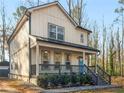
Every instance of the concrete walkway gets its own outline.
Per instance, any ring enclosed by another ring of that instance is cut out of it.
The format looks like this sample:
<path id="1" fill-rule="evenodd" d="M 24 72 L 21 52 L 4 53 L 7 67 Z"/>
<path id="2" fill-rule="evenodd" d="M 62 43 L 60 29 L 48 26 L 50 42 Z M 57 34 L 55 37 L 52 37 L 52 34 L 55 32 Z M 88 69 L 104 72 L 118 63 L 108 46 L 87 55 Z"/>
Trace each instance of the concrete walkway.
<path id="1" fill-rule="evenodd" d="M 72 92 L 70 93 L 74 92 L 87 90 L 91 90 L 102 89 L 114 88 L 118 88 L 122 86 L 107 85 L 105 86 L 88 86 L 74 87 L 67 88 L 55 89 L 44 90 L 41 92 L 46 93 L 65 93 Z"/>

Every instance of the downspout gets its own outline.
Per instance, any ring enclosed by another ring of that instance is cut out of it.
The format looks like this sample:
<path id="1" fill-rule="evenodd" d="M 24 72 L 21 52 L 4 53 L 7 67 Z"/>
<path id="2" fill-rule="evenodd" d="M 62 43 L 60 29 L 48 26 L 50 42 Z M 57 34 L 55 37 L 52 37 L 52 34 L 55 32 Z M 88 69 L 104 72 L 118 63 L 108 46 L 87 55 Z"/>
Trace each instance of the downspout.
<path id="1" fill-rule="evenodd" d="M 9 53 L 9 70 L 8 68 L 9 72 L 9 79 L 10 77 L 11 72 L 10 74 L 11 68 L 11 63 L 10 52 L 10 43 L 8 41 L 8 45 Z"/>
<path id="2" fill-rule="evenodd" d="M 30 83 L 31 73 L 31 41 L 29 37 L 29 81 Z M 29 19 L 29 35 L 31 35 L 31 14 L 30 12 Z"/>
<path id="3" fill-rule="evenodd" d="M 29 81 L 30 83 L 31 73 L 31 41 L 29 37 Z M 26 15 L 29 19 L 29 35 L 31 35 L 31 13 L 27 11 L 27 14 Z"/>

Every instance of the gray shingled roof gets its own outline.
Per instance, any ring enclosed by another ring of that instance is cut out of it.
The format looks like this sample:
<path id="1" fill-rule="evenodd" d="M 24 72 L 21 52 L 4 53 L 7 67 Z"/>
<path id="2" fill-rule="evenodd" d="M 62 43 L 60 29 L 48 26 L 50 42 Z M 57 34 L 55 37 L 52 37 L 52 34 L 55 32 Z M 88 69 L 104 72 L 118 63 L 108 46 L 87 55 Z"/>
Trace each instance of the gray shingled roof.
<path id="1" fill-rule="evenodd" d="M 47 38 L 36 36 L 32 35 L 37 38 L 38 41 L 41 41 L 50 43 L 62 45 L 67 46 L 73 47 L 77 48 L 84 49 L 97 52 L 100 52 L 100 50 L 93 48 L 88 46 L 82 45 L 77 44 L 64 41 L 55 40 L 53 39 Z"/>

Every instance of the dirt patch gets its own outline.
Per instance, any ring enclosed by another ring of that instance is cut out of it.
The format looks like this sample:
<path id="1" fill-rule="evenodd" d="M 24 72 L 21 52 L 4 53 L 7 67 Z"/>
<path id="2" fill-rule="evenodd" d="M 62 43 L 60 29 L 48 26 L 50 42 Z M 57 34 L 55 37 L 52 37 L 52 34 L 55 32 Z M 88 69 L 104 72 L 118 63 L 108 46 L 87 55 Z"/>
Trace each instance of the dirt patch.
<path id="1" fill-rule="evenodd" d="M 113 76 L 112 79 L 112 84 L 115 85 L 119 85 L 124 87 L 124 77 L 118 76 Z"/>
<path id="2" fill-rule="evenodd" d="M 18 80 L 13 80 L 7 79 L 3 80 L 5 79 L 0 79 L 0 86 L 4 87 L 2 88 L 6 88 L 6 87 L 14 89 L 18 91 L 18 93 L 40 93 L 41 91 L 42 90 L 38 87 L 34 85 L 30 84 L 29 83 Z M 1 89 L 0 93 L 3 91 Z M 9 93 L 9 92 L 8 91 L 8 93 Z"/>

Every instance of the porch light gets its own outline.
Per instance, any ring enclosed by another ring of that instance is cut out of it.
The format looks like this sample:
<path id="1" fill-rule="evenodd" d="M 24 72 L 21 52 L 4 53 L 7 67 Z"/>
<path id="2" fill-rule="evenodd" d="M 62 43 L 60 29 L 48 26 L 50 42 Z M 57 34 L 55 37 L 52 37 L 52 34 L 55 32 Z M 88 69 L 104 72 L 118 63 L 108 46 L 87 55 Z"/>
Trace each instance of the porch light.
<path id="1" fill-rule="evenodd" d="M 47 54 L 49 52 L 46 50 L 43 52 Z"/>

